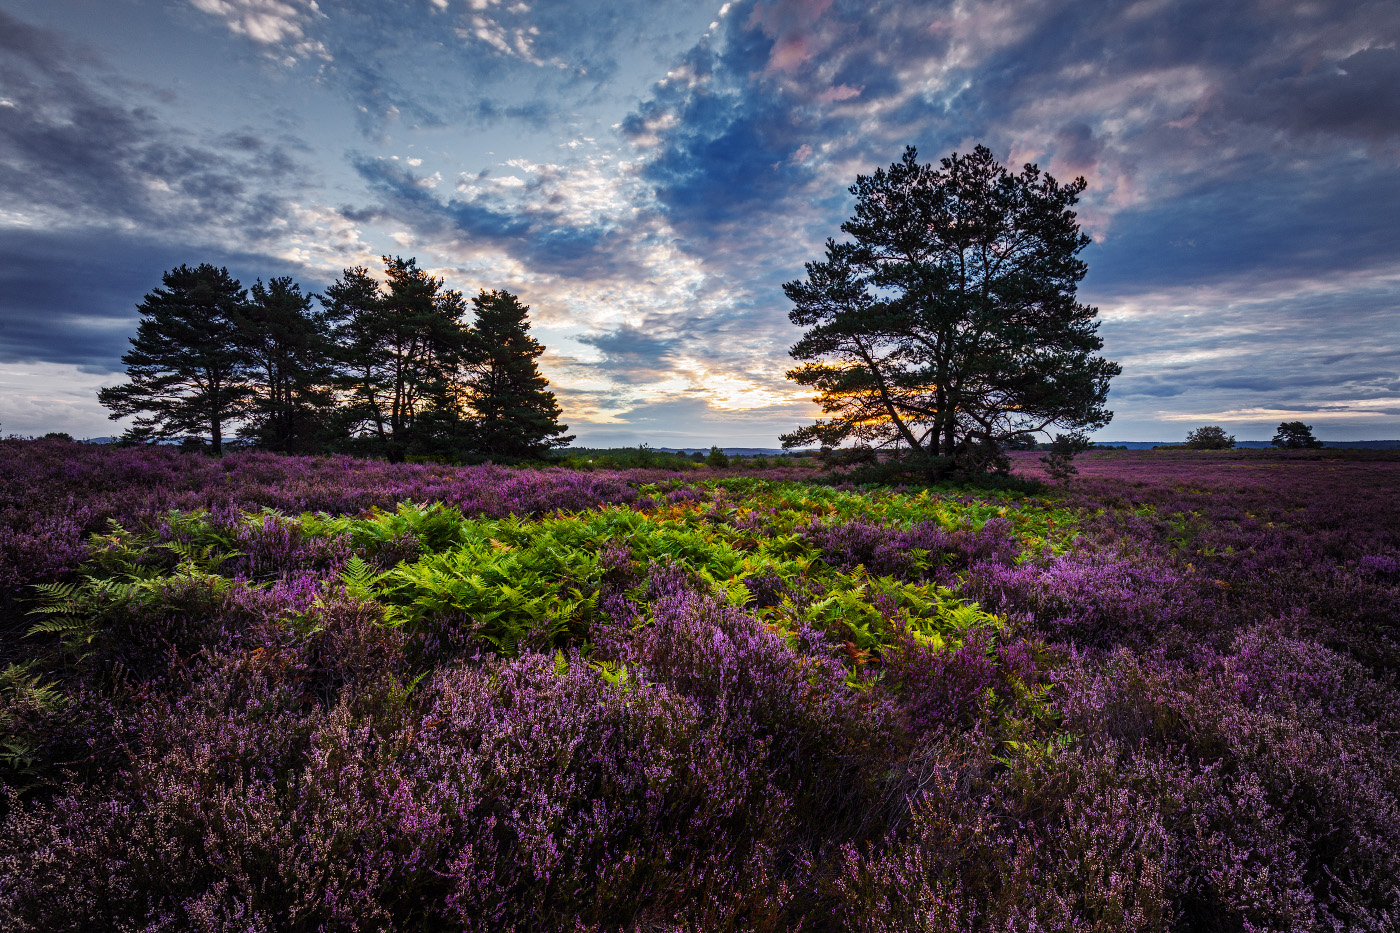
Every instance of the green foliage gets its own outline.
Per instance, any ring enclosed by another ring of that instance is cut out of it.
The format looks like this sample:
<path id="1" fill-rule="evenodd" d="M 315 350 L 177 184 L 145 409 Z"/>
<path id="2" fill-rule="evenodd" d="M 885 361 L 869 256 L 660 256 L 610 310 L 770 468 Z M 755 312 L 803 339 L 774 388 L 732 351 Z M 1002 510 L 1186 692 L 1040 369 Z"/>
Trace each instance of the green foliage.
<path id="1" fill-rule="evenodd" d="M 46 683 L 33 660 L 0 668 L 0 774 L 6 783 L 23 787 L 35 781 L 39 776 L 36 759 L 37 746 L 33 738 L 20 731 L 29 721 L 56 713 L 68 705 L 68 701 L 53 683 Z"/>
<path id="2" fill-rule="evenodd" d="M 401 547 L 407 542 L 414 548 L 433 552 L 445 550 L 459 540 L 463 517 L 455 507 L 435 503 L 426 506 L 404 501 L 393 513 L 376 508 L 363 518 L 324 519 L 314 516 L 303 516 L 300 520 L 304 533 L 331 536 L 341 534 L 348 535 L 354 550 L 375 555 Z"/>
<path id="3" fill-rule="evenodd" d="M 372 565 L 356 554 L 347 562 L 346 567 L 339 573 L 339 578 L 345 587 L 347 595 L 358 600 L 371 600 L 375 593 L 375 586 L 384 575 L 375 571 Z"/>
<path id="4" fill-rule="evenodd" d="M 1074 523 L 1065 512 L 1026 501 L 1011 509 L 1006 492 L 973 499 L 879 489 L 856 491 L 736 475 L 696 485 L 703 497 L 671 502 L 668 484 L 642 487 L 640 507 L 610 507 L 540 518 L 467 518 L 451 506 L 409 503 L 354 518 L 248 512 L 240 524 L 261 529 L 271 514 L 293 542 L 319 538 L 344 542 L 352 554 L 337 572 L 344 597 L 373 607 L 382 624 L 462 645 L 475 640 L 501 653 L 588 646 L 608 573 L 601 555 L 624 553 L 634 582 L 624 594 L 638 605 L 640 622 L 650 617 L 647 575 L 655 568 L 673 568 L 732 605 L 747 606 L 766 622 L 788 632 L 811 625 L 848 647 L 856 680 L 896 640 L 909 637 L 935 648 L 955 648 L 970 628 L 1000 629 L 1000 621 L 925 579 L 935 567 L 935 557 L 915 548 L 907 553 L 911 578 L 897 579 L 829 566 L 802 530 L 814 522 L 865 521 L 902 529 L 929 521 L 946 530 L 976 529 L 992 519 L 1008 522 L 1030 551 L 1060 550 Z M 204 511 L 166 514 L 156 529 L 132 532 L 117 524 L 91 540 L 90 557 L 77 581 L 40 586 L 32 633 L 55 636 L 69 655 L 82 660 L 105 648 L 112 626 L 223 595 L 238 584 L 219 573 L 234 556 L 239 526 L 215 525 Z M 781 580 L 788 593 L 759 607 L 749 580 Z M 304 636 L 320 630 L 318 609 L 288 620 Z"/>
<path id="5" fill-rule="evenodd" d="M 695 466 L 696 459 L 679 453 L 654 450 L 645 444 L 635 447 L 613 448 L 590 448 L 570 447 L 560 452 L 564 456 L 563 465 L 573 469 L 589 470 L 598 469 L 643 469 L 688 470 Z M 704 456 L 697 454 L 699 461 L 703 462 Z"/>
<path id="6" fill-rule="evenodd" d="M 582 640 L 596 611 L 598 574 L 597 554 L 559 551 L 544 540 L 523 549 L 491 541 L 471 544 L 439 554 L 431 554 L 414 563 L 401 564 L 374 579 L 371 588 L 376 599 L 387 607 L 386 620 L 414 632 L 444 632 L 449 625 L 477 635 L 505 654 L 514 655 L 523 642 L 538 648 L 554 647 L 569 639 Z"/>
<path id="7" fill-rule="evenodd" d="M 853 676 L 858 676 L 860 668 L 886 650 L 903 635 L 909 635 L 916 643 L 935 649 L 954 649 L 960 646 L 966 634 L 974 629 L 999 630 L 1004 620 L 982 611 L 976 603 L 961 599 L 947 589 L 930 584 L 905 583 L 889 577 L 871 577 L 858 567 L 853 573 L 832 575 L 830 594 L 800 609 L 788 603 L 769 615 L 781 618 L 784 614 L 826 632 L 845 645 L 854 667 Z"/>
<path id="8" fill-rule="evenodd" d="M 157 532 L 131 533 L 113 520 L 106 534 L 94 534 L 90 540 L 90 556 L 78 581 L 35 585 L 37 606 L 29 611 L 36 619 L 27 634 L 55 636 L 66 653 L 82 661 L 88 659 L 104 636 L 104 624 L 114 616 L 134 610 L 159 611 L 162 607 L 180 604 L 184 599 L 183 591 L 193 584 L 215 599 L 234 584 L 216 572 L 223 563 L 240 555 L 231 549 L 230 536 L 211 527 L 203 511 L 169 514 L 166 518 L 167 541 Z"/>
<path id="9" fill-rule="evenodd" d="M 713 469 L 727 469 L 730 465 L 730 458 L 722 449 L 717 446 L 712 446 L 706 460 L 706 465 Z"/>
<path id="10" fill-rule="evenodd" d="M 744 476 L 703 484 L 716 498 L 712 503 L 669 503 L 659 487 L 642 487 L 653 499 L 649 509 L 615 507 L 538 519 L 466 519 L 451 507 L 404 504 L 396 511 L 332 520 L 310 515 L 300 518 L 303 534 L 346 535 L 357 553 L 339 575 L 349 596 L 381 605 L 385 622 L 415 632 L 479 638 L 502 653 L 513 654 L 525 645 L 540 648 L 586 643 L 591 626 L 598 621 L 598 600 L 604 572 L 598 555 L 623 544 L 636 571 L 658 566 L 682 569 L 728 603 L 752 606 L 754 597 L 745 580 L 770 574 L 801 590 L 820 589 L 811 600 L 786 600 L 755 612 L 785 630 L 804 623 L 822 629 L 858 653 L 859 667 L 904 633 L 935 647 L 956 647 L 969 627 L 999 628 L 999 621 L 938 586 L 870 576 L 861 568 L 843 574 L 826 565 L 798 530 L 815 518 L 871 520 L 900 528 L 931 520 L 946 529 L 975 528 L 994 518 L 1010 521 L 1031 549 L 1063 547 L 1049 532 L 1057 524 L 1062 535 L 1074 525 L 1066 512 L 1028 505 L 1014 510 L 994 501 L 956 501 L 929 493 L 853 492 Z M 403 541 L 414 541 L 414 553 L 383 572 L 359 555 L 382 554 Z M 928 555 L 917 550 L 909 555 L 917 573 L 932 567 Z M 645 585 L 627 591 L 646 615 L 647 594 Z M 761 529 L 748 526 L 755 509 L 765 516 Z M 724 505 L 731 495 L 744 506 Z"/>

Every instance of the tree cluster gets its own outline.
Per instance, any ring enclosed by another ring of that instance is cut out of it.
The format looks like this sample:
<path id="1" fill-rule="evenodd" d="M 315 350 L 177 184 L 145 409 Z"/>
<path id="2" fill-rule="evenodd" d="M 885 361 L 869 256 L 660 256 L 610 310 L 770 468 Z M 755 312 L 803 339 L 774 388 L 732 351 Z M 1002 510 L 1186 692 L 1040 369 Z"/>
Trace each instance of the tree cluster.
<path id="1" fill-rule="evenodd" d="M 825 260 L 806 264 L 807 278 L 783 286 L 794 306 L 789 319 L 807 329 L 790 354 L 804 363 L 787 376 L 814 389 L 825 418 L 782 437 L 784 446 L 854 444 L 900 451 L 932 480 L 942 473 L 1006 469 L 1004 452 L 1058 426 L 1069 430 L 1057 449 L 1067 454 L 1084 446 L 1086 433 L 1106 425 L 1113 414 L 1104 408 L 1109 381 L 1121 368 L 1098 355 L 1096 309 L 1076 302 L 1076 288 L 1088 269 L 1078 255 L 1088 244 L 1072 209 L 1086 184 L 1082 178 L 1063 185 L 1031 164 L 1014 174 L 997 163 L 988 149 L 980 145 L 970 154 L 945 158 L 937 165 L 920 163 L 912 146 L 895 165 L 858 178 L 850 190 L 856 199 L 854 216 L 840 227 L 850 240 L 827 240 Z"/>
<path id="2" fill-rule="evenodd" d="M 248 291 L 224 269 L 207 264 L 172 269 L 138 307 L 142 315 L 131 348 L 122 358 L 129 382 L 100 390 L 99 399 L 114 419 L 135 414 L 127 440 L 207 439 L 217 455 L 230 432 L 257 446 L 286 453 L 350 450 L 401 459 L 410 454 L 450 457 L 538 458 L 571 441 L 559 419 L 561 411 L 536 363 L 544 348 L 529 334 L 528 307 L 507 291 L 482 291 L 469 302 L 409 259 L 386 257 L 383 282 L 363 267 L 350 268 L 321 295 L 305 293 L 289 276 L 257 281 Z"/>

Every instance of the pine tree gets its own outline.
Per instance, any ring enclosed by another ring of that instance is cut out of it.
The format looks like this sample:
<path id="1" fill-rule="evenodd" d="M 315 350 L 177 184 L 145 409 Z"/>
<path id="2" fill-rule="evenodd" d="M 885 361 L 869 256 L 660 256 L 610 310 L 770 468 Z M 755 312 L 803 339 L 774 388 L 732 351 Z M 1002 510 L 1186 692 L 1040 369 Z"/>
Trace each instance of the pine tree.
<path id="1" fill-rule="evenodd" d="M 1315 438 L 1312 433 L 1311 426 L 1300 421 L 1280 422 L 1276 435 L 1272 439 L 1272 445 L 1288 449 L 1299 449 L 1320 448 L 1324 446 L 1323 442 Z"/>
<path id="2" fill-rule="evenodd" d="M 332 397 L 330 387 L 332 373 L 329 338 L 324 318 L 311 310 L 312 295 L 303 294 L 290 277 L 273 278 L 265 287 L 260 279 L 251 289 L 251 299 L 237 313 L 240 337 L 249 355 L 252 396 L 249 412 L 250 418 L 239 432 L 271 450 L 287 453 L 313 451 L 320 441 Z"/>
<path id="3" fill-rule="evenodd" d="M 414 258 L 385 257 L 387 283 L 380 287 L 363 268 L 347 269 L 340 280 L 327 290 L 328 313 L 335 322 L 346 384 L 351 387 L 358 409 L 392 461 L 401 459 L 411 443 L 423 443 L 428 435 L 441 430 L 444 422 L 455 423 L 461 391 L 457 381 L 468 336 L 462 321 L 466 307 L 460 292 L 443 289 L 444 282 L 419 269 Z"/>
<path id="4" fill-rule="evenodd" d="M 1078 255 L 1091 241 L 1079 229 L 1073 207 L 1086 184 L 1082 178 L 1063 186 L 1031 164 L 1015 175 L 998 164 L 988 149 L 980 146 L 964 157 L 955 154 L 935 165 L 920 163 L 912 146 L 898 163 L 855 181 L 855 214 L 841 228 L 851 241 L 827 240 L 825 260 L 806 264 L 807 278 L 783 286 L 794 306 L 789 319 L 807 329 L 790 353 L 804 364 L 787 373 L 797 383 L 814 388 L 826 418 L 782 436 L 784 447 L 847 442 L 905 450 L 930 479 L 947 470 L 978 472 L 1007 466 L 1002 451 L 1017 438 L 1062 426 L 1077 438 L 1108 423 L 1113 414 L 1105 409 L 1109 380 L 1120 368 L 1098 355 L 1097 310 L 1076 301 L 1076 288 L 1088 269 Z"/>
<path id="5" fill-rule="evenodd" d="M 476 416 L 473 448 L 480 453 L 511 458 L 534 458 L 546 455 L 550 449 L 565 446 L 574 438 L 558 420 L 562 412 L 552 392 L 548 391 L 548 380 L 539 373 L 536 360 L 545 350 L 529 333 L 528 306 L 522 305 L 517 297 L 503 290 L 483 291 L 472 300 L 474 314 L 466 382 L 468 397 Z"/>
<path id="6" fill-rule="evenodd" d="M 1215 425 L 1205 425 L 1188 433 L 1184 445 L 1189 448 L 1209 450 L 1222 449 L 1229 449 L 1235 447 L 1235 436 L 1226 434 L 1223 427 Z"/>
<path id="7" fill-rule="evenodd" d="M 379 402 L 381 383 L 376 320 L 383 298 L 379 284 L 363 266 L 345 269 L 340 279 L 330 285 L 320 299 L 332 342 L 332 361 L 336 371 L 333 382 L 342 394 L 334 413 L 341 434 L 352 437 L 371 430 L 381 443 L 385 438 L 385 417 Z"/>
<path id="8" fill-rule="evenodd" d="M 137 414 L 135 425 L 125 433 L 128 439 L 143 441 L 209 435 L 214 455 L 220 455 L 225 425 L 244 414 L 251 392 L 245 377 L 249 358 L 240 340 L 237 316 L 247 294 L 226 269 L 204 264 L 192 269 L 184 265 L 163 274 L 163 285 L 148 293 L 138 307 L 142 316 L 130 350 L 122 358 L 130 383 L 101 389 L 97 397 L 113 419 Z"/>

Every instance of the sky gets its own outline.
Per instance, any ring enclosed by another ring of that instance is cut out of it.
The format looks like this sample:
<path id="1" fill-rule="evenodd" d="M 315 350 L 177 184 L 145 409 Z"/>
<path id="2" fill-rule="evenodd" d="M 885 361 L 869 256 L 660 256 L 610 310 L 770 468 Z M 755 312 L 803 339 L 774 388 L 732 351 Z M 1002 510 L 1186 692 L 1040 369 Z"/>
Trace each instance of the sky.
<path id="1" fill-rule="evenodd" d="M 821 0 L 274 0 L 0 0 L 0 433 L 119 434 L 94 397 L 98 386 L 118 384 L 141 298 L 179 263 L 224 265 L 245 284 L 285 274 L 318 291 L 351 266 L 382 268 L 382 255 L 410 256 L 464 294 L 504 287 L 529 305 L 542 363 L 579 445 L 768 446 L 817 414 L 807 392 L 784 378 L 798 336 L 783 291 L 851 213 L 854 178 L 896 161 L 909 144 L 928 162 L 985 143 L 1008 167 L 1033 162 L 1060 179 L 1087 178 L 1078 216 L 1092 239 L 1079 299 L 1099 308 L 1105 355 L 1123 367 L 1109 394 L 1115 417 L 1099 440 L 1179 440 L 1199 424 L 1219 424 L 1242 439 L 1269 439 L 1280 420 L 1305 420 L 1325 440 L 1400 439 L 1400 3 L 1282 0 L 1015 0 L 904 2 Z"/>

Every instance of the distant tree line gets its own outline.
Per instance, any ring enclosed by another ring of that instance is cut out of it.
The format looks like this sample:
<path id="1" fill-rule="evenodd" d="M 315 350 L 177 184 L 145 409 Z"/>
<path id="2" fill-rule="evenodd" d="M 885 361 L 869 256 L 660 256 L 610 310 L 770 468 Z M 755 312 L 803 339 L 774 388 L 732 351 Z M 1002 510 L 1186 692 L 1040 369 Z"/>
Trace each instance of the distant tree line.
<path id="1" fill-rule="evenodd" d="M 248 291 L 224 269 L 207 264 L 170 270 L 138 306 L 142 316 L 130 350 L 122 358 L 129 382 L 99 390 L 99 400 L 114 418 L 137 416 L 123 439 L 136 442 L 207 438 L 214 454 L 221 453 L 226 435 L 271 451 L 311 453 L 337 450 L 383 456 L 396 461 L 410 455 L 456 458 L 530 459 L 543 457 L 572 440 L 559 420 L 561 411 L 536 363 L 545 348 L 529 334 L 528 308 L 506 290 L 482 291 L 469 301 L 408 259 L 384 257 L 383 282 L 362 267 L 349 268 L 321 294 L 306 293 L 288 276 L 258 281 Z"/>

